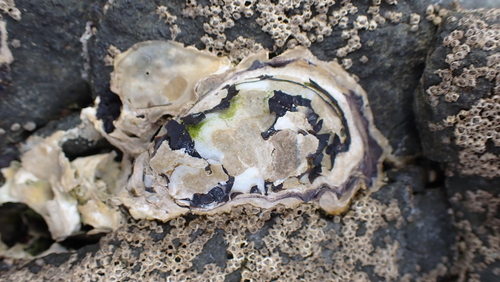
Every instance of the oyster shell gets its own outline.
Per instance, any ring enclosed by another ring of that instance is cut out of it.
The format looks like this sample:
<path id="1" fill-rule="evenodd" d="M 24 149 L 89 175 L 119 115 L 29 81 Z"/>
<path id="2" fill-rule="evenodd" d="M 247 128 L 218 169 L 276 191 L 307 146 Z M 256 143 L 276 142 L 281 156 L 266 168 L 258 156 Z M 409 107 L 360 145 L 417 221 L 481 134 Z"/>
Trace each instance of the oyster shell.
<path id="1" fill-rule="evenodd" d="M 167 220 L 190 211 L 205 213 L 229 211 L 232 206 L 248 203 L 262 207 L 269 207 L 280 203 L 292 207 L 302 202 L 317 201 L 324 210 L 330 213 L 337 213 L 345 209 L 355 192 L 362 188 L 377 186 L 381 176 L 381 163 L 388 149 L 387 141 L 375 127 L 365 93 L 352 77 L 335 62 L 324 62 L 317 59 L 306 49 L 298 48 L 268 60 L 268 53 L 262 52 L 248 57 L 235 67 L 223 73 L 201 79 L 194 90 L 195 95 L 200 97 L 189 109 L 165 122 L 147 151 L 139 154 L 135 161 L 133 172 L 119 198 L 127 206 L 134 217 Z M 187 94 L 169 93 L 179 98 Z M 165 79 L 169 80 L 169 72 L 165 71 Z"/>
<path id="2" fill-rule="evenodd" d="M 73 128 L 66 131 L 57 131 L 45 138 L 38 136 L 31 136 L 23 146 L 24 152 L 20 162 L 14 161 L 8 167 L 1 170 L 7 181 L 0 187 L 0 204 L 17 202 L 26 204 L 43 217 L 54 240 L 61 241 L 72 235 L 79 233 L 82 225 L 87 225 L 95 228 L 88 233 L 109 232 L 118 228 L 124 221 L 124 217 L 117 207 L 108 205 L 108 200 L 114 193 L 116 182 L 122 172 L 118 163 L 114 161 L 116 153 L 106 153 L 77 158 L 71 161 L 64 154 L 62 145 L 67 138 L 94 135 L 92 125 L 86 126 L 86 123 L 82 123 L 82 128 Z"/>
<path id="3" fill-rule="evenodd" d="M 105 131 L 102 120 L 98 119 L 96 109 L 85 109 L 88 118 L 95 124 L 95 128 L 113 144 L 129 155 L 135 156 L 148 149 L 150 139 L 152 138 L 166 117 L 180 115 L 190 107 L 199 98 L 194 89 L 195 84 L 201 79 L 208 76 L 226 71 L 230 65 L 228 58 L 219 58 L 207 52 L 200 51 L 193 47 L 185 47 L 179 43 L 171 41 L 144 41 L 136 44 L 128 50 L 118 55 L 114 61 L 114 70 L 111 76 L 110 89 L 119 96 L 122 103 L 121 115 L 113 123 L 115 129 L 109 133 Z"/>

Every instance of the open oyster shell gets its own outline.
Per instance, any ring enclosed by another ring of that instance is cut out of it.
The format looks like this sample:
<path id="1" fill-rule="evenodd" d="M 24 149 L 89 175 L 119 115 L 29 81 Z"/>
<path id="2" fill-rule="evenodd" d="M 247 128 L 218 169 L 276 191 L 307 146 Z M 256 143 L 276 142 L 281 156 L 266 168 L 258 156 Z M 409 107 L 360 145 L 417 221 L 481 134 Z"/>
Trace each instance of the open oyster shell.
<path id="1" fill-rule="evenodd" d="M 195 94 L 200 97 L 188 110 L 166 122 L 156 136 L 148 151 L 142 153 L 136 158 L 132 174 L 120 196 L 120 200 L 127 206 L 134 217 L 167 220 L 190 211 L 205 213 L 229 211 L 232 206 L 248 203 L 262 207 L 269 207 L 279 203 L 292 206 L 304 201 L 317 201 L 326 212 L 335 213 L 342 211 L 357 190 L 367 187 L 377 186 L 381 176 L 380 167 L 388 148 L 387 141 L 374 126 L 366 95 L 362 88 L 336 62 L 323 62 L 315 58 L 307 49 L 296 48 L 270 60 L 266 51 L 250 56 L 225 73 L 204 78 L 196 85 Z"/>

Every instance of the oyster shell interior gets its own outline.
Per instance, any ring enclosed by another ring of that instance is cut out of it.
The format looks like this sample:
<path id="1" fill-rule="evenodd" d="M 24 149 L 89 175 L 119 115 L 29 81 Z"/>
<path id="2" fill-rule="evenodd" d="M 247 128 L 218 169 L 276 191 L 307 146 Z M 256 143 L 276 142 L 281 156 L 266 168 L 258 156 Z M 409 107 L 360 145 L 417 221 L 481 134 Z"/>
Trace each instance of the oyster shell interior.
<path id="1" fill-rule="evenodd" d="M 179 43 L 171 41 L 144 41 L 136 44 L 126 51 L 118 55 L 114 61 L 114 70 L 111 76 L 110 89 L 119 96 L 122 103 L 120 116 L 113 123 L 114 130 L 107 132 L 103 123 L 96 112 L 89 111 L 88 118 L 94 122 L 96 129 L 102 134 L 114 145 L 118 147 L 124 152 L 134 157 L 147 149 L 150 140 L 161 126 L 165 119 L 171 116 L 177 116 L 188 110 L 199 97 L 194 89 L 197 82 L 204 77 L 226 71 L 230 65 L 229 59 L 223 57 L 219 58 L 207 52 L 200 51 L 193 47 L 185 47 Z"/>
<path id="2" fill-rule="evenodd" d="M 361 188 L 373 186 L 380 180 L 380 164 L 388 147 L 387 142 L 374 126 L 366 94 L 353 78 L 336 63 L 318 61 L 307 49 L 297 48 L 272 59 L 264 51 L 249 57 L 236 66 L 221 74 L 209 76 L 200 80 L 194 90 L 200 98 L 185 112 L 166 121 L 150 145 L 149 149 L 138 156 L 135 162 L 132 175 L 120 197 L 122 202 L 129 207 L 132 215 L 138 218 L 155 218 L 165 220 L 190 211 L 205 212 L 229 211 L 232 206 L 247 203 L 267 208 L 278 203 L 293 206 L 304 201 L 318 201 L 327 212 L 336 213 L 344 209 L 355 192 Z"/>

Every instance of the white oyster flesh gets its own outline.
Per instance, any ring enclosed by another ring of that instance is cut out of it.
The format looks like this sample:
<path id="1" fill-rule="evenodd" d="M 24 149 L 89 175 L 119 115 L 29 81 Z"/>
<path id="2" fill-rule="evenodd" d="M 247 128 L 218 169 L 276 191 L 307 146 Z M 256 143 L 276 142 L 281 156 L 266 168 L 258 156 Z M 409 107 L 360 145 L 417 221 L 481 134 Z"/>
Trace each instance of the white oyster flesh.
<path id="1" fill-rule="evenodd" d="M 165 122 L 148 151 L 143 153 L 136 159 L 133 173 L 126 190 L 120 194 L 120 200 L 129 207 L 132 215 L 138 218 L 154 218 L 166 220 L 189 211 L 204 212 L 229 211 L 232 206 L 248 203 L 266 208 L 279 203 L 292 206 L 304 201 L 317 201 L 327 212 L 335 213 L 343 210 L 358 189 L 376 185 L 381 176 L 380 164 L 388 148 L 387 141 L 374 126 L 372 115 L 367 102 L 366 93 L 337 63 L 318 61 L 307 49 L 295 49 L 269 60 L 265 52 L 247 58 L 237 66 L 220 75 L 208 77 L 195 87 L 200 99 L 184 113 Z"/>

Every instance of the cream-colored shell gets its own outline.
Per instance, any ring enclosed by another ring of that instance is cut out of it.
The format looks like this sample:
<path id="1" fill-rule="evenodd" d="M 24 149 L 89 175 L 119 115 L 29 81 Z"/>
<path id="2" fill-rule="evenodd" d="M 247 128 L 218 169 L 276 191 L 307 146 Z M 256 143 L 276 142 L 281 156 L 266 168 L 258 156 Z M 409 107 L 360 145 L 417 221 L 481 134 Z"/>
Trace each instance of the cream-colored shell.
<path id="1" fill-rule="evenodd" d="M 149 148 L 150 140 L 161 125 L 165 117 L 181 115 L 199 98 L 194 89 L 195 84 L 201 79 L 207 76 L 223 72 L 229 68 L 230 62 L 226 57 L 219 58 L 208 52 L 202 52 L 193 47 L 185 47 L 179 43 L 171 41 L 147 41 L 136 44 L 126 51 L 117 55 L 114 61 L 114 70 L 111 76 L 110 89 L 119 96 L 122 103 L 121 115 L 114 122 L 115 130 L 109 134 L 103 131 L 102 121 L 88 116 L 94 120 L 96 127 L 110 142 L 128 154 L 135 156 Z"/>
<path id="2" fill-rule="evenodd" d="M 17 202 L 25 204 L 42 216 L 47 224 L 53 239 L 60 241 L 79 232 L 82 224 L 88 225 L 93 227 L 92 233 L 107 232 L 117 229 L 123 222 L 124 218 L 117 206 L 108 205 L 108 201 L 115 189 L 117 180 L 122 172 L 120 164 L 114 161 L 116 153 L 107 153 L 78 158 L 72 161 L 65 156 L 61 145 L 66 139 L 81 136 L 92 138 L 97 134 L 87 120 L 81 127 L 71 129 L 67 131 L 58 131 L 46 138 L 35 136 L 29 138 L 24 146 L 24 152 L 20 162 L 13 161 L 10 166 L 1 170 L 7 181 L 0 188 L 0 204 L 11 202 Z"/>
<path id="3" fill-rule="evenodd" d="M 220 166 L 216 159 L 199 158 L 188 154 L 185 149 L 171 149 L 167 142 L 169 132 L 164 128 L 158 133 L 156 144 L 152 144 L 150 149 L 137 157 L 132 174 L 125 189 L 119 195 L 120 201 L 127 206 L 134 217 L 167 220 L 191 211 L 201 213 L 229 212 L 233 206 L 249 203 L 261 207 L 270 207 L 280 203 L 292 207 L 304 201 L 317 201 L 327 213 L 337 213 L 344 210 L 355 193 L 360 189 L 370 186 L 378 186 L 381 178 L 381 163 L 389 148 L 386 140 L 374 126 L 371 112 L 368 106 L 366 94 L 353 78 L 335 62 L 324 62 L 317 59 L 306 48 L 296 48 L 270 60 L 266 51 L 248 57 L 236 66 L 219 75 L 214 75 L 200 80 L 195 89 L 200 98 L 188 111 L 173 119 L 182 124 L 182 119 L 192 114 L 210 110 L 227 96 L 227 86 L 250 82 L 262 76 L 269 76 L 283 82 L 284 91 L 294 93 L 294 87 L 302 88 L 308 85 L 310 91 L 316 91 L 319 95 L 318 99 L 328 100 L 330 95 L 342 112 L 342 116 L 351 135 L 351 145 L 348 150 L 337 155 L 334 167 L 328 171 L 324 171 L 311 183 L 302 180 L 276 179 L 275 185 L 282 183 L 286 188 L 276 192 L 246 193 L 228 195 L 222 202 L 215 202 L 205 205 L 194 204 L 194 194 L 203 196 L 209 193 L 209 188 L 226 184 L 229 178 L 223 171 L 224 164 L 228 170 L 239 164 L 227 162 Z M 260 171 L 260 177 L 270 177 L 273 173 L 270 158 L 263 154 L 255 158 L 260 160 L 258 165 L 246 168 Z M 236 154 L 230 157 L 237 160 L 242 158 L 243 143 L 230 142 L 224 147 L 233 147 L 227 151 Z M 298 136 L 296 148 L 308 148 L 316 141 Z M 336 130 L 333 124 L 338 123 L 339 116 L 320 116 Z M 261 142 L 254 154 L 270 150 Z M 210 176 L 204 177 L 203 169 L 209 163 L 211 167 Z M 296 114 L 293 122 L 304 126 L 305 122 L 298 120 Z M 282 143 L 288 142 L 293 139 L 285 138 Z M 288 84 L 282 81 L 293 81 Z M 288 161 L 285 155 L 283 161 Z M 197 139 L 193 138 L 196 145 Z"/>
<path id="4" fill-rule="evenodd" d="M 33 137 L 24 145 L 21 163 L 13 162 L 10 167 L 2 170 L 7 182 L 0 188 L 0 204 L 8 202 L 23 202 L 43 216 L 54 239 L 60 240 L 79 232 L 81 224 L 93 225 L 95 232 L 114 230 L 123 222 L 123 214 L 116 208 L 121 204 L 126 205 L 133 217 L 166 220 L 191 212 L 206 214 L 231 211 L 234 206 L 246 204 L 267 208 L 280 204 L 293 208 L 303 202 L 316 202 L 328 213 L 337 213 L 346 208 L 356 191 L 370 186 L 379 187 L 381 178 L 381 163 L 389 151 L 387 141 L 374 126 L 366 94 L 356 81 L 335 62 L 324 62 L 317 59 L 305 48 L 296 48 L 270 60 L 264 51 L 249 56 L 236 66 L 230 68 L 227 58 L 218 58 L 190 47 L 186 48 L 175 42 L 151 41 L 137 44 L 116 58 L 111 87 L 122 101 L 121 115 L 114 122 L 115 130 L 109 134 L 103 130 L 103 121 L 97 117 L 98 99 L 96 107 L 82 110 L 80 127 L 63 132 L 59 131 L 47 138 Z M 95 140 L 99 139 L 99 133 L 124 152 L 122 163 L 116 163 L 114 153 L 103 154 L 68 160 L 63 153 L 61 146 L 65 139 L 81 136 Z M 202 136 L 196 136 L 195 124 L 190 128 L 194 147 L 201 155 L 189 154 L 185 148 L 171 148 L 168 138 L 174 133 L 162 125 L 174 122 L 184 127 L 184 119 L 199 112 L 206 112 L 213 125 L 204 127 Z M 334 167 L 325 157 L 321 162 L 322 170 L 313 180 L 309 180 L 311 155 L 318 146 L 317 134 L 339 134 L 341 142 L 346 142 L 346 128 L 350 137 L 350 148 L 337 151 Z M 311 100 L 311 106 L 299 105 L 279 117 L 266 106 L 274 90 Z M 195 197 L 207 197 L 210 187 L 222 187 L 231 181 L 232 176 L 238 183 L 218 199 L 208 203 L 196 201 Z M 242 101 L 250 99 L 238 107 L 214 110 L 226 96 L 235 105 L 237 101 L 229 97 L 229 86 L 233 86 Z M 208 156 L 201 145 L 205 137 L 226 155 L 219 159 Z M 317 130 L 306 117 L 311 110 L 316 111 L 324 123 L 323 129 Z M 261 131 L 272 125 L 276 130 L 265 141 Z M 257 193 L 248 190 L 250 181 L 255 181 Z M 210 177 L 202 176 L 210 163 Z M 255 121 L 244 122 L 247 117 Z M 231 137 L 243 132 L 239 138 Z M 233 115 L 228 120 L 223 115 Z"/>

